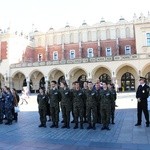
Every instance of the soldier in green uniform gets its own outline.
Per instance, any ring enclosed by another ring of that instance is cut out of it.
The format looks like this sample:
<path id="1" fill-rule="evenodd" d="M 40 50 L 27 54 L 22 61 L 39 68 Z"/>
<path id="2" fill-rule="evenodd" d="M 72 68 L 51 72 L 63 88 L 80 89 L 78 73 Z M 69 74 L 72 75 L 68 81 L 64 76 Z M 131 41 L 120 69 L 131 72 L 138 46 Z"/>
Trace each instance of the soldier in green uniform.
<path id="1" fill-rule="evenodd" d="M 114 84 L 110 83 L 109 82 L 108 87 L 112 94 L 112 99 L 111 112 L 111 124 L 115 124 L 114 121 L 115 116 L 115 112 L 116 100 L 117 96 L 114 86 Z"/>
<path id="2" fill-rule="evenodd" d="M 103 82 L 103 88 L 100 93 L 100 103 L 101 109 L 100 107 L 101 111 L 101 115 L 103 127 L 102 126 L 101 130 L 106 130 L 104 129 L 109 130 L 110 130 L 109 126 L 110 120 L 111 110 L 112 98 L 112 94 L 110 90 L 108 89 L 107 82 Z"/>
<path id="3" fill-rule="evenodd" d="M 59 103 L 61 99 L 61 95 L 58 89 L 57 88 L 57 83 L 54 79 L 52 82 L 51 80 L 51 89 L 49 91 L 50 108 L 52 120 L 52 125 L 49 127 L 53 128 L 56 127 L 54 128 L 58 128 L 59 116 L 60 109 L 59 107 Z"/>
<path id="4" fill-rule="evenodd" d="M 60 84 L 61 101 L 62 117 L 63 115 L 64 125 L 63 124 L 62 128 L 68 128 L 69 130 L 70 126 L 70 113 L 72 108 L 71 95 L 70 89 L 67 87 L 67 83 L 65 81 L 61 81 Z"/>
<path id="5" fill-rule="evenodd" d="M 93 128 L 94 130 L 96 129 L 95 125 L 97 121 L 97 96 L 96 92 L 93 88 L 93 84 L 92 82 L 88 82 L 88 90 L 86 92 L 86 107 L 87 119 L 89 124 L 90 125 L 86 128 L 89 129 Z M 92 122 L 91 115 L 93 116 L 93 120 Z M 93 126 L 92 124 L 93 121 Z"/>
<path id="6" fill-rule="evenodd" d="M 84 97 L 84 113 L 83 117 L 84 119 L 84 123 L 87 123 L 86 108 L 86 97 Z M 86 91 L 87 93 L 88 87 L 88 81 L 84 81 L 82 90 L 83 90 L 85 96 Z"/>
<path id="7" fill-rule="evenodd" d="M 41 124 L 40 123 L 39 127 L 46 127 L 46 116 L 47 110 L 48 98 L 46 94 L 44 93 L 44 89 L 40 88 L 39 90 L 39 94 L 37 96 L 38 109 L 39 109 L 40 120 Z"/>
<path id="8" fill-rule="evenodd" d="M 96 95 L 97 99 L 97 123 L 100 123 L 101 125 L 101 119 L 100 106 L 100 83 L 96 82 L 95 85 L 95 89 L 96 93 L 97 97 Z"/>
<path id="9" fill-rule="evenodd" d="M 72 108 L 71 113 L 72 111 L 72 115 L 73 121 L 72 119 L 71 123 L 75 123 L 74 118 L 73 103 L 73 92 L 75 89 L 75 82 L 72 83 L 72 88 L 70 89 L 71 95 Z"/>
<path id="10" fill-rule="evenodd" d="M 80 90 L 80 86 L 78 81 L 75 82 L 76 86 L 74 91 L 73 89 L 73 106 L 74 114 L 75 124 L 74 129 L 77 129 L 78 127 L 78 119 L 80 116 L 80 129 L 83 129 L 83 121 L 84 107 L 84 94 L 82 90 L 81 88 Z"/>

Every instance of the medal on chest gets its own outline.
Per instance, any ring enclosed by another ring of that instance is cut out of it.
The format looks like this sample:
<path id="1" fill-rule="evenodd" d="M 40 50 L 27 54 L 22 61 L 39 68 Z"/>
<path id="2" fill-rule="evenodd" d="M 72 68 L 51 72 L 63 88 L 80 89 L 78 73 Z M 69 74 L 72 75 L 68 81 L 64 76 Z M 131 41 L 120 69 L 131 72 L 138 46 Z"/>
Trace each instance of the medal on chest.
<path id="1" fill-rule="evenodd" d="M 145 90 L 143 90 L 142 93 L 145 93 Z"/>

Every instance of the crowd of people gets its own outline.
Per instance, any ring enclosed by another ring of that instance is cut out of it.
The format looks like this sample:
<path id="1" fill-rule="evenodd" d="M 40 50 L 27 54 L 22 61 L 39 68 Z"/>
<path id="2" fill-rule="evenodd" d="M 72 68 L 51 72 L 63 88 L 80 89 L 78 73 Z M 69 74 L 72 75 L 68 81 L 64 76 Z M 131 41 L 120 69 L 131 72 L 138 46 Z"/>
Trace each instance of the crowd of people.
<path id="1" fill-rule="evenodd" d="M 15 107 L 18 107 L 18 105 L 20 98 L 15 89 L 14 88 L 10 90 L 10 88 L 6 86 L 4 86 L 3 90 L 1 87 L 0 90 L 0 124 L 6 123 L 4 124 L 7 125 L 11 125 L 14 119 L 15 122 L 19 121 L 18 120 L 18 114 L 15 110 Z"/>
<path id="2" fill-rule="evenodd" d="M 78 128 L 83 129 L 84 127 L 84 123 L 88 123 L 88 125 L 87 129 L 91 129 L 95 130 L 96 128 L 95 124 L 96 125 L 97 123 L 102 124 L 102 126 L 101 130 L 110 130 L 109 124 L 115 124 L 114 120 L 115 116 L 115 111 L 116 92 L 113 84 L 105 82 L 105 80 L 103 83 L 97 82 L 94 84 L 90 81 L 85 81 L 83 84 L 83 88 L 80 87 L 80 83 L 77 81 L 72 83 L 72 88 L 70 89 L 67 85 L 66 81 L 65 80 L 61 81 L 59 87 L 56 81 L 51 81 L 50 85 L 51 85 L 49 89 L 46 91 L 42 88 L 39 89 L 39 94 L 37 95 L 37 99 L 40 119 L 40 123 L 39 127 L 46 127 L 47 115 L 49 115 L 52 122 L 52 123 L 49 128 L 58 128 L 59 126 L 59 114 L 61 110 L 62 112 L 62 121 L 61 121 L 63 124 L 61 128 L 70 128 L 70 123 L 74 123 L 74 129 Z M 72 115 L 73 120 L 71 122 L 70 117 Z"/>

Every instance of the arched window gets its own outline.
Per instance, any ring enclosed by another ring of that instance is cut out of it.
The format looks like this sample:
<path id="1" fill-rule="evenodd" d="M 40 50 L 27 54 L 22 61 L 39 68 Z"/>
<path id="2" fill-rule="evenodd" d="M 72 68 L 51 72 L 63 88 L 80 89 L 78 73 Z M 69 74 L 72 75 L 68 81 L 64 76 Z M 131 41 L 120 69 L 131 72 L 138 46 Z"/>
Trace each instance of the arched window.
<path id="1" fill-rule="evenodd" d="M 110 39 L 110 30 L 108 28 L 106 31 L 106 39 Z"/>
<path id="2" fill-rule="evenodd" d="M 150 46 L 150 33 L 146 33 L 147 42 L 147 46 Z"/>
<path id="3" fill-rule="evenodd" d="M 120 38 L 120 29 L 118 27 L 116 30 L 116 37 L 119 38 Z"/>
<path id="4" fill-rule="evenodd" d="M 88 58 L 92 58 L 94 55 L 93 48 L 88 48 L 87 51 L 87 56 Z"/>
<path id="5" fill-rule="evenodd" d="M 58 84 L 59 86 L 61 81 L 65 81 L 65 76 L 64 75 L 60 77 L 59 76 L 58 82 Z"/>
<path id="6" fill-rule="evenodd" d="M 80 75 L 77 81 L 79 81 L 81 89 L 82 87 L 83 89 L 83 83 L 88 80 L 85 78 L 87 78 L 86 75 L 82 74 L 81 77 Z"/>
<path id="7" fill-rule="evenodd" d="M 92 41 L 91 31 L 88 31 L 88 41 Z"/>
<path id="8" fill-rule="evenodd" d="M 123 74 L 121 78 L 121 85 L 122 91 L 134 91 L 135 89 L 135 79 L 133 75 L 131 73 L 127 72 Z"/>
<path id="9" fill-rule="evenodd" d="M 44 88 L 45 88 L 45 79 L 46 78 L 42 77 L 39 83 L 39 87 Z"/>
<path id="10" fill-rule="evenodd" d="M 126 29 L 126 38 L 129 38 L 130 36 L 130 28 L 128 26 Z"/>
<path id="11" fill-rule="evenodd" d="M 29 89 L 30 88 L 29 90 L 32 94 L 33 90 L 33 84 L 31 79 L 30 81 L 30 85 Z M 27 83 L 25 78 L 23 81 L 23 87 L 27 86 Z"/>
<path id="12" fill-rule="evenodd" d="M 53 60 L 58 60 L 58 53 L 59 52 L 55 51 L 53 53 Z"/>
<path id="13" fill-rule="evenodd" d="M 111 82 L 111 79 L 109 75 L 105 73 L 103 74 L 99 77 L 100 82 L 105 82 L 103 81 L 110 82 Z"/>

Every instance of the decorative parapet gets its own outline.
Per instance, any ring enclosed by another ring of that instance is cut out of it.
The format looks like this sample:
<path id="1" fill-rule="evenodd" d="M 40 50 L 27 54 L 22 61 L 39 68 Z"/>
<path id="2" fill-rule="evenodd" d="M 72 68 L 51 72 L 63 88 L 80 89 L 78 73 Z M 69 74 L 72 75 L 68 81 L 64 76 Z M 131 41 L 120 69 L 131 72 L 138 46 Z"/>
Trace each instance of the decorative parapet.
<path id="1" fill-rule="evenodd" d="M 46 61 L 40 62 L 36 62 L 32 63 L 30 62 L 26 62 L 15 64 L 10 65 L 10 68 L 15 68 L 28 67 L 43 66 L 58 65 L 73 64 L 87 63 L 98 62 L 116 61 L 125 61 L 127 60 L 148 59 L 150 58 L 150 53 L 148 54 L 139 54 L 129 55 L 125 55 L 110 57 L 100 57 L 86 58 L 76 59 L 68 60 L 54 61 L 50 61 L 44 62 Z"/>

